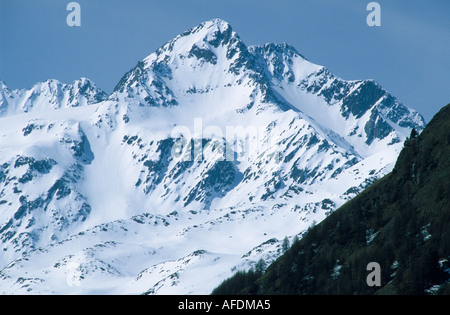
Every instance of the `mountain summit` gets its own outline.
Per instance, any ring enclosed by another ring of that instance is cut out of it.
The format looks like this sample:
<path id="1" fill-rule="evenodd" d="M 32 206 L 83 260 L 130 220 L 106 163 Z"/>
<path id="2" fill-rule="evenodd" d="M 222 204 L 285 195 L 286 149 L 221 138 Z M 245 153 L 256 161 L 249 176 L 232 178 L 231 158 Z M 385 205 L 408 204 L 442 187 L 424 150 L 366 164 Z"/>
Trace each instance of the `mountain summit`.
<path id="1" fill-rule="evenodd" d="M 233 84 L 239 78 L 238 74 L 240 68 L 249 61 L 247 48 L 233 30 L 229 24 L 219 19 L 215 19 L 204 23 L 178 36 L 138 63 L 136 67 L 126 74 L 117 85 L 111 98 L 116 99 L 126 98 L 128 102 L 134 103 L 146 106 L 177 106 L 186 93 L 201 92 L 207 90 L 212 90 Z"/>
<path id="2" fill-rule="evenodd" d="M 1 293 L 17 293 L 25 291 L 63 293 L 208 293 L 234 270 L 248 268 L 261 258 L 271 261 L 281 254 L 282 239 L 292 238 L 315 222 L 320 222 L 337 208 L 391 170 L 406 138 L 414 127 L 419 133 L 425 124 L 421 115 L 402 104 L 372 80 L 345 81 L 332 74 L 325 67 L 313 64 L 288 44 L 269 44 L 247 47 L 228 23 L 215 18 L 181 34 L 141 61 L 120 79 L 112 94 L 107 96 L 87 82 L 66 86 L 56 82 L 43 84 L 49 88 L 33 88 L 33 92 L 11 92 L 4 86 L 0 86 L 3 108 L 0 120 L 0 259 Z M 15 95 L 22 95 L 28 102 L 26 108 L 19 102 Z"/>

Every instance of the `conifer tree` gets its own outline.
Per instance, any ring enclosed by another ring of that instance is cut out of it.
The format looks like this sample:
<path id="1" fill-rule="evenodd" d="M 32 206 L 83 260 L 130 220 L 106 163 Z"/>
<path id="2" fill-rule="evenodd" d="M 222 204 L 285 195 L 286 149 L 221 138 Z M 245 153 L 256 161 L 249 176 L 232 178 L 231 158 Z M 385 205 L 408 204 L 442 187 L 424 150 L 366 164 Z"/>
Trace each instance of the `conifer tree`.
<path id="1" fill-rule="evenodd" d="M 282 246 L 282 252 L 284 253 L 288 251 L 290 247 L 289 241 L 287 237 L 288 236 L 286 236 L 283 241 Z"/>

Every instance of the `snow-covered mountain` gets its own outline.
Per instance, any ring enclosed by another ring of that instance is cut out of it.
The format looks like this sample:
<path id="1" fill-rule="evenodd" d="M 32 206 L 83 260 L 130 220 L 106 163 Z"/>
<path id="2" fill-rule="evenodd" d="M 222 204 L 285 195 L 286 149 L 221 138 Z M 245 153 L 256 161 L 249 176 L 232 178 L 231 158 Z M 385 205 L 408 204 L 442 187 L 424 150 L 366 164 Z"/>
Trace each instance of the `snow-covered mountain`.
<path id="1" fill-rule="evenodd" d="M 0 81 L 0 117 L 5 116 L 33 111 L 39 112 L 43 110 L 82 106 L 88 105 L 104 101 L 108 96 L 105 92 L 99 89 L 91 80 L 84 78 L 75 81 L 71 84 L 64 84 L 56 80 L 49 80 L 35 84 L 32 88 L 28 89 L 10 90 L 3 81 Z"/>
<path id="2" fill-rule="evenodd" d="M 344 81 L 321 66 L 313 64 L 286 43 L 247 47 L 227 22 L 216 19 L 204 23 L 178 36 L 141 61 L 121 79 L 111 95 L 107 96 L 88 80 L 67 85 L 52 81 L 36 85 L 32 90 L 9 91 L 3 83 L 0 89 L 0 158 L 0 293 L 40 293 L 199 294 L 208 293 L 235 270 L 249 268 L 262 257 L 269 261 L 280 255 L 282 239 L 296 236 L 392 169 L 403 142 L 413 127 L 420 131 L 426 124 L 421 116 L 401 103 L 372 80 Z"/>

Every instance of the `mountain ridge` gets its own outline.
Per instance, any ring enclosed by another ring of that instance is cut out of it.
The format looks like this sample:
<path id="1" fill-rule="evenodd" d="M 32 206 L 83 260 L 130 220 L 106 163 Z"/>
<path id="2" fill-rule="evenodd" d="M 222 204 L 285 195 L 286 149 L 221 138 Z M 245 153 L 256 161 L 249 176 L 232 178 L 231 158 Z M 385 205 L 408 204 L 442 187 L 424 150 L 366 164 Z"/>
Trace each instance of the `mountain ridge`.
<path id="1" fill-rule="evenodd" d="M 51 79 L 34 84 L 30 89 L 22 89 L 10 90 L 3 81 L 0 81 L 0 88 L 2 92 L 0 96 L 0 116 L 6 116 L 19 113 L 25 113 L 31 111 L 40 111 L 49 109 L 53 109 L 83 106 L 97 103 L 106 100 L 107 94 L 96 86 L 92 81 L 83 77 L 74 81 L 70 84 L 65 84 L 55 79 Z"/>

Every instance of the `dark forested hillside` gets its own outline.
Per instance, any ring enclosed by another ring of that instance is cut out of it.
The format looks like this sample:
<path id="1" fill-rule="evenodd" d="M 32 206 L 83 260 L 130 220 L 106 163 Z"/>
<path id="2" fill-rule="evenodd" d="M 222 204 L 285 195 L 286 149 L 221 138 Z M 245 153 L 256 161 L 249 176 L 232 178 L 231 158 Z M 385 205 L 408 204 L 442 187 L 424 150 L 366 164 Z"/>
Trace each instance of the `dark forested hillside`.
<path id="1" fill-rule="evenodd" d="M 450 294 L 450 104 L 439 111 L 419 136 L 414 130 L 406 141 L 392 172 L 378 181 L 332 214 L 319 224 L 312 228 L 282 256 L 270 266 L 262 276 L 256 278 L 254 272 L 240 272 L 238 276 L 227 280 L 214 290 L 213 294 Z M 380 267 L 381 282 L 379 286 L 369 286 L 366 281 L 371 272 L 367 267 L 370 262 L 377 262 Z"/>

